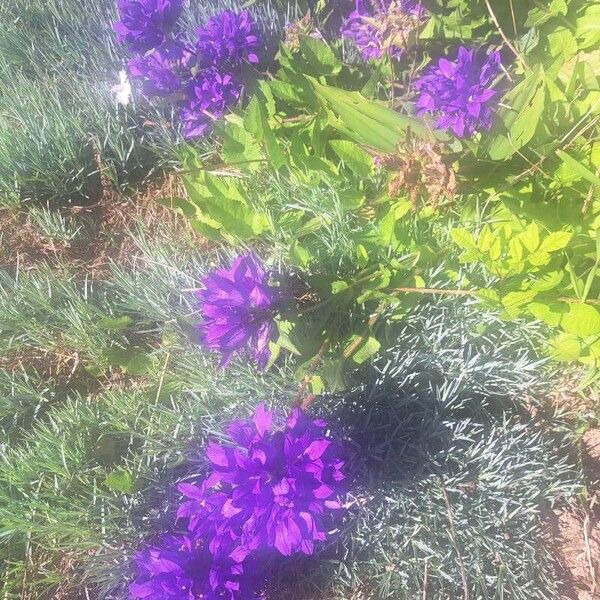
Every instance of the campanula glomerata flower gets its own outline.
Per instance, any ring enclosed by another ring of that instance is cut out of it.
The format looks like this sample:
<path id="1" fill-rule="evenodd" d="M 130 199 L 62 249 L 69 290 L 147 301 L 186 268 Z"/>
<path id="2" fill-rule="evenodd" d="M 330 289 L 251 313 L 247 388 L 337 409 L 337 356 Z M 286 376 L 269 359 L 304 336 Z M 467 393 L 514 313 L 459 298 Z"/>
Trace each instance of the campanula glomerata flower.
<path id="1" fill-rule="evenodd" d="M 226 10 L 208 20 L 204 27 L 199 27 L 196 32 L 199 64 L 204 67 L 216 66 L 220 68 L 236 69 L 244 61 L 256 65 L 259 61 L 258 53 L 262 42 L 257 26 L 249 11 L 243 10 L 238 13 Z"/>
<path id="2" fill-rule="evenodd" d="M 120 41 L 128 44 L 131 50 L 143 53 L 157 47 L 165 41 L 168 35 L 173 29 L 182 12 L 184 0 L 117 0 L 117 7 L 120 19 L 112 25 Z"/>
<path id="3" fill-rule="evenodd" d="M 416 105 L 419 114 L 430 113 L 437 115 L 436 126 L 441 129 L 449 129 L 458 137 L 470 136 L 477 131 L 490 129 L 492 124 L 492 111 L 489 103 L 498 93 L 491 85 L 500 70 L 500 52 L 492 51 L 485 56 L 474 49 L 469 50 L 461 46 L 458 51 L 457 59 L 453 62 L 445 58 L 439 59 L 438 63 L 430 67 L 424 75 L 415 82 L 419 95 Z"/>
<path id="4" fill-rule="evenodd" d="M 199 292 L 203 322 L 201 326 L 203 343 L 209 348 L 219 351 L 222 356 L 221 364 L 225 367 L 229 364 L 234 353 L 249 347 L 251 355 L 260 368 L 264 368 L 270 357 L 269 342 L 275 338 L 277 330 L 273 317 L 273 313 L 277 297 L 276 289 L 269 285 L 267 275 L 253 254 L 237 257 L 229 269 L 222 268 L 212 271 L 202 281 L 204 289 Z M 204 91 L 196 92 L 200 97 Z"/>

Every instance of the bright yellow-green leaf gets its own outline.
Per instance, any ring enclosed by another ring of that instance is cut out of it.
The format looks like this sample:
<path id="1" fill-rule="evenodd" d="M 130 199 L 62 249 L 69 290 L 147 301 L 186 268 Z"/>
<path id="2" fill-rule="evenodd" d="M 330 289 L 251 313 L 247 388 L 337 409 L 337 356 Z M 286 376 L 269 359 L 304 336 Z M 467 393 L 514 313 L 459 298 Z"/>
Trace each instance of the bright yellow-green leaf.
<path id="1" fill-rule="evenodd" d="M 558 361 L 573 361 L 579 359 L 582 350 L 580 341 L 573 335 L 563 333 L 556 337 L 551 343 L 550 356 Z"/>
<path id="2" fill-rule="evenodd" d="M 568 313 L 563 316 L 561 323 L 562 329 L 566 332 L 583 337 L 600 334 L 600 311 L 594 306 L 586 304 L 570 304 Z"/>
<path id="3" fill-rule="evenodd" d="M 539 246 L 540 241 L 539 230 L 538 226 L 534 221 L 527 226 L 523 232 L 518 235 L 518 237 L 521 241 L 527 250 L 531 253 L 535 252 Z"/>
<path id="4" fill-rule="evenodd" d="M 572 233 L 564 231 L 558 231 L 550 234 L 543 239 L 539 249 L 542 252 L 554 252 L 561 249 L 565 248 L 568 244 L 572 237 Z"/>
<path id="5" fill-rule="evenodd" d="M 471 233 L 465 229 L 455 228 L 451 230 L 451 236 L 453 241 L 458 245 L 463 248 L 468 249 L 474 249 L 476 246 L 475 241 Z"/>
<path id="6" fill-rule="evenodd" d="M 536 318 L 554 327 L 558 327 L 565 313 L 568 312 L 568 307 L 563 303 L 546 304 L 541 302 L 532 302 L 527 305 L 527 310 Z"/>

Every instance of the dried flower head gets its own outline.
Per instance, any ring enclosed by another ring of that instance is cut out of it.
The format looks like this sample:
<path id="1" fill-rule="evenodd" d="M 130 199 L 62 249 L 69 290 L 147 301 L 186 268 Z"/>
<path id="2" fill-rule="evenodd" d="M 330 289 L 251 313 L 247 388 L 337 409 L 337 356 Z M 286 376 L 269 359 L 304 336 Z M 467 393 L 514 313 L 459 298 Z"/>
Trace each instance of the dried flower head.
<path id="1" fill-rule="evenodd" d="M 398 146 L 396 153 L 379 157 L 378 161 L 381 166 L 392 172 L 388 184 L 388 194 L 392 197 L 397 197 L 402 191 L 409 197 L 414 212 L 420 198 L 431 204 L 435 210 L 438 206 L 440 198 L 453 199 L 456 191 L 456 181 L 453 169 L 444 162 L 439 148 L 435 145 L 409 133 L 405 143 Z"/>
<path id="2" fill-rule="evenodd" d="M 204 321 L 201 327 L 203 331 L 203 341 L 209 348 L 217 350 L 222 354 L 222 366 L 228 365 L 234 352 L 241 350 L 249 345 L 252 355 L 260 368 L 264 368 L 270 357 L 269 342 L 275 337 L 277 329 L 273 319 L 273 313 L 276 297 L 276 290 L 267 283 L 267 276 L 254 255 L 248 254 L 237 258 L 228 269 L 217 269 L 201 280 L 205 288 L 199 294 Z"/>
<path id="3" fill-rule="evenodd" d="M 319 39 L 323 39 L 323 37 L 309 12 L 305 16 L 294 22 L 286 24 L 285 29 L 285 45 L 292 50 L 297 50 L 300 46 L 300 36 L 307 36 Z"/>
<path id="4" fill-rule="evenodd" d="M 457 58 L 454 62 L 441 58 L 436 65 L 431 66 L 425 74 L 414 83 L 420 94 L 416 104 L 420 114 L 433 113 L 438 115 L 437 127 L 441 129 L 451 129 L 457 137 L 469 136 L 479 130 L 490 130 L 492 123 L 492 112 L 489 102 L 497 95 L 497 91 L 489 86 L 497 76 L 500 66 L 500 53 L 493 51 L 486 55 L 477 52 L 473 49 L 469 50 L 464 47 L 459 47 Z"/>
<path id="5" fill-rule="evenodd" d="M 396 58 L 400 57 L 409 44 L 410 37 L 426 18 L 426 13 L 418 0 L 372 0 L 369 4 L 368 0 L 356 0 L 355 10 L 348 16 L 343 25 L 341 32 L 343 36 L 353 41 L 357 47 L 365 61 L 371 59 L 378 59 L 385 55 Z"/>

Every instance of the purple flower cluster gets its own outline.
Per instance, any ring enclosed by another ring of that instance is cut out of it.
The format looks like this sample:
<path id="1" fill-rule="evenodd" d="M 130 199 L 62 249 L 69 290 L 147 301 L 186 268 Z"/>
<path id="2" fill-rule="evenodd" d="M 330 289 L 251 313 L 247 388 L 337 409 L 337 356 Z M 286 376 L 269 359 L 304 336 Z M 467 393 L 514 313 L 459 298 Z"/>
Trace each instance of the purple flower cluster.
<path id="1" fill-rule="evenodd" d="M 288 556 L 295 553 L 314 554 L 315 544 L 326 540 L 329 519 L 341 507 L 344 478 L 341 446 L 323 434 L 327 424 L 321 419 L 312 420 L 301 409 L 294 409 L 282 427 L 274 427 L 274 414 L 260 403 L 251 420 L 232 422 L 228 429 L 233 445 L 208 444 L 207 455 L 210 465 L 207 477 L 197 484 L 181 483 L 177 488 L 188 499 L 179 506 L 176 516 L 187 524 L 187 533 L 163 537 L 159 544 L 145 547 L 135 557 L 139 576 L 130 586 L 130 597 L 148 600 L 236 600 L 255 598 L 261 569 L 270 554 Z"/>
<path id="2" fill-rule="evenodd" d="M 385 55 L 395 58 L 400 58 L 404 51 L 408 41 L 409 34 L 427 18 L 427 13 L 421 5 L 420 0 L 355 0 L 355 8 L 344 21 L 341 30 L 342 36 L 353 41 L 360 52 L 363 60 L 378 59 Z"/>
<path id="3" fill-rule="evenodd" d="M 259 60 L 260 36 L 255 22 L 247 9 L 237 13 L 227 10 L 210 19 L 205 26 L 196 30 L 197 40 L 191 45 L 174 34 L 175 25 L 183 9 L 183 0 L 118 0 L 119 21 L 114 24 L 119 40 L 128 44 L 131 51 L 138 54 L 129 61 L 130 76 L 142 80 L 142 91 L 148 96 L 171 97 L 176 104 L 185 138 L 192 138 L 204 135 L 210 128 L 211 123 L 222 116 L 227 108 L 238 102 L 243 88 L 241 69 L 244 63 L 257 64 Z"/>
<path id="4" fill-rule="evenodd" d="M 204 289 L 198 293 L 201 303 L 203 340 L 207 347 L 219 351 L 222 355 L 222 366 L 228 366 L 233 353 L 250 345 L 252 356 L 260 368 L 264 368 L 270 357 L 269 342 L 275 337 L 277 329 L 272 315 L 276 300 L 276 290 L 267 284 L 267 276 L 254 255 L 249 254 L 238 257 L 228 269 L 222 268 L 213 271 L 202 280 Z"/>
<path id="5" fill-rule="evenodd" d="M 224 11 L 218 16 L 210 19 L 205 26 L 197 29 L 197 46 L 201 67 L 211 67 L 217 65 L 231 69 L 235 69 L 245 61 L 251 64 L 259 64 L 259 52 L 260 42 L 255 23 L 248 11 L 245 10 L 239 13 Z"/>
<path id="6" fill-rule="evenodd" d="M 167 39 L 168 35 L 174 28 L 183 10 L 183 0 L 117 0 L 117 7 L 120 18 L 113 26 L 119 40 L 127 44 L 132 51 L 142 53 L 158 47 Z"/>
<path id="7" fill-rule="evenodd" d="M 492 111 L 489 102 L 497 95 L 497 91 L 490 86 L 500 71 L 500 52 L 492 51 L 485 56 L 474 49 L 469 50 L 464 47 L 459 47 L 457 59 L 453 62 L 441 57 L 436 65 L 431 66 L 425 74 L 415 82 L 419 95 L 416 105 L 419 114 L 432 113 L 439 115 L 436 124 L 439 129 L 451 129 L 457 137 L 469 136 L 479 130 L 490 130 L 492 122 Z"/>

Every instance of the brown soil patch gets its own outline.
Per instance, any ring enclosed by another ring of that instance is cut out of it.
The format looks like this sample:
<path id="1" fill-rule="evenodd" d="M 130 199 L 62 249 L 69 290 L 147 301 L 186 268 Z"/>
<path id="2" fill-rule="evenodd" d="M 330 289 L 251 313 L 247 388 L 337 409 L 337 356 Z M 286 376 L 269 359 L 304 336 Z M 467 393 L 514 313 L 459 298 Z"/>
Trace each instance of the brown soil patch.
<path id="1" fill-rule="evenodd" d="M 565 509 L 552 511 L 545 519 L 544 541 L 555 562 L 557 580 L 561 594 L 561 598 L 572 600 L 600 600 L 600 589 L 597 585 L 600 581 L 600 519 L 598 514 L 586 514 L 583 510 Z"/>
<path id="2" fill-rule="evenodd" d="M 583 435 L 581 439 L 582 458 L 584 467 L 588 475 L 592 479 L 596 479 L 600 478 L 600 428 L 589 428 Z"/>
<path id="3" fill-rule="evenodd" d="M 583 378 L 584 371 L 579 369 L 573 369 L 572 372 L 565 374 L 553 390 L 547 401 L 551 408 L 561 413 L 566 416 L 570 414 L 577 416 L 587 413 L 592 412 L 598 404 L 598 398 L 594 391 L 590 389 L 583 392 L 578 392 L 577 390 Z"/>
<path id="4" fill-rule="evenodd" d="M 65 267 L 77 277 L 90 277 L 102 279 L 107 276 L 111 262 L 126 266 L 131 266 L 137 250 L 128 233 L 138 223 L 143 221 L 151 230 L 154 225 L 172 229 L 174 237 L 184 232 L 186 236 L 196 238 L 199 246 L 206 242 L 195 233 L 184 219 L 173 211 L 158 204 L 155 199 L 182 195 L 181 183 L 175 174 L 148 180 L 145 189 L 129 199 L 115 191 L 105 189 L 100 200 L 95 204 L 86 206 L 58 207 L 54 209 L 67 219 L 75 219 L 85 224 L 85 230 L 81 240 L 76 239 L 71 242 L 49 238 L 40 231 L 24 209 L 0 209 L 0 267 L 13 271 L 26 271 L 38 268 L 44 263 L 60 271 Z"/>
<path id="5" fill-rule="evenodd" d="M 600 478 L 600 428 L 590 428 L 581 437 L 581 458 L 588 485 L 588 507 L 580 506 L 557 509 L 549 513 L 544 520 L 544 544 L 554 559 L 557 581 L 563 598 L 571 600 L 600 600 L 600 494 L 594 487 Z"/>

